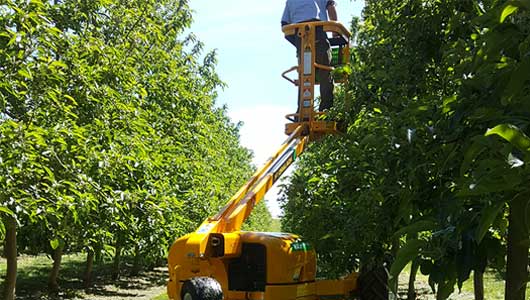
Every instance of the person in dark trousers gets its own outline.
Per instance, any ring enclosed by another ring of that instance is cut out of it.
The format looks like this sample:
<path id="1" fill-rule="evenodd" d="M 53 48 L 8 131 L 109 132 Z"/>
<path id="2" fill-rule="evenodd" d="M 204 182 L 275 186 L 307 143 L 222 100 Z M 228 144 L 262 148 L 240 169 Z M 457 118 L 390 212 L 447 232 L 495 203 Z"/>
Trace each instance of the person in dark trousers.
<path id="1" fill-rule="evenodd" d="M 294 23 L 298 23 L 316 21 L 337 21 L 336 5 L 335 1 L 323 0 L 287 0 L 281 22 L 282 26 Z M 319 111 L 323 111 L 332 107 L 333 103 L 333 80 L 329 70 L 316 69 L 316 77 L 320 83 L 320 89 L 321 99 L 319 107 Z M 320 26 L 316 31 L 316 55 L 315 59 L 318 64 L 330 66 L 331 62 L 331 47 L 326 34 Z M 287 38 L 296 46 L 298 58 L 300 56 L 301 48 L 299 36 L 296 36 Z"/>

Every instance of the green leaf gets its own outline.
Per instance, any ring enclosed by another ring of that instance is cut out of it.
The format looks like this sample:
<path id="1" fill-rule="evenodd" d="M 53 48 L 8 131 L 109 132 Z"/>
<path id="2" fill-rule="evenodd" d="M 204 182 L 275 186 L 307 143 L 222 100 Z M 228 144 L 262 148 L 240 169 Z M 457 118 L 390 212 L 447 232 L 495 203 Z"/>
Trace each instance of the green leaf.
<path id="1" fill-rule="evenodd" d="M 395 238 L 399 238 L 403 235 L 408 234 L 408 235 L 417 233 L 419 232 L 432 230 L 435 226 L 437 224 L 433 221 L 429 220 L 422 220 L 409 225 L 399 230 L 395 233 L 393 237 Z"/>
<path id="2" fill-rule="evenodd" d="M 444 280 L 438 284 L 438 290 L 437 295 L 438 299 L 448 299 L 450 295 L 454 292 L 454 286 L 456 282 L 456 278 L 450 278 Z"/>
<path id="3" fill-rule="evenodd" d="M 507 17 L 516 12 L 519 8 L 519 7 L 512 4 L 507 4 L 503 10 L 501 14 L 500 21 L 500 23 L 503 23 Z"/>
<path id="4" fill-rule="evenodd" d="M 33 4 L 41 7 L 43 6 L 43 2 L 39 0 L 30 0 L 30 4 Z"/>
<path id="5" fill-rule="evenodd" d="M 4 239 L 5 238 L 6 230 L 4 225 L 3 222 L 0 222 L 0 239 Z"/>
<path id="6" fill-rule="evenodd" d="M 320 240 L 326 240 L 332 238 L 333 238 L 333 234 L 329 233 L 320 238 Z"/>
<path id="7" fill-rule="evenodd" d="M 148 94 L 145 88 L 140 88 L 140 89 L 139 93 L 142 98 L 148 97 L 147 96 Z"/>
<path id="8" fill-rule="evenodd" d="M 61 68 L 66 69 L 68 68 L 67 64 L 61 61 L 52 61 L 54 62 L 50 63 L 50 66 L 56 68 Z"/>
<path id="9" fill-rule="evenodd" d="M 445 99 L 444 98 L 443 105 L 443 112 L 444 114 L 448 113 L 452 111 L 451 104 L 456 101 L 458 100 L 458 99 L 457 95 L 452 95 L 454 96 L 449 97 Z"/>
<path id="10" fill-rule="evenodd" d="M 29 70 L 25 69 L 20 69 L 19 71 L 18 69 L 18 74 L 28 79 L 32 79 L 32 76 Z"/>
<path id="11" fill-rule="evenodd" d="M 530 153 L 530 138 L 516 126 L 509 124 L 502 124 L 497 126 L 492 129 L 490 129 L 486 132 L 485 136 L 497 135 L 501 137 L 520 150 L 525 152 Z"/>
<path id="12" fill-rule="evenodd" d="M 49 179 L 52 181 L 56 180 L 55 179 L 54 173 L 46 166 L 43 166 L 44 169 L 47 174 Z"/>
<path id="13" fill-rule="evenodd" d="M 313 177 L 307 181 L 308 184 L 320 182 L 322 180 L 318 177 Z"/>
<path id="14" fill-rule="evenodd" d="M 414 239 L 415 240 L 410 240 L 401 248 L 400 248 L 392 265 L 390 271 L 391 281 L 394 282 L 397 280 L 399 275 L 406 265 L 411 261 L 417 257 L 421 248 L 425 246 L 426 242 L 422 240 Z M 394 286 L 392 283 L 390 286 Z"/>
<path id="15" fill-rule="evenodd" d="M 75 105 L 77 105 L 77 103 L 75 99 L 71 96 L 66 94 L 64 94 L 64 97 L 70 101 Z"/>
<path id="16" fill-rule="evenodd" d="M 478 136 L 474 138 L 473 137 L 473 142 L 465 151 L 464 159 L 461 165 L 460 170 L 460 176 L 464 177 L 477 157 L 486 149 L 484 141 L 488 139 L 482 136 Z"/>
<path id="17" fill-rule="evenodd" d="M 57 239 L 52 239 L 54 240 L 50 240 L 50 246 L 51 246 L 53 250 L 55 250 L 59 247 L 60 243 L 61 242 Z"/>
<path id="18" fill-rule="evenodd" d="M 0 212 L 3 213 L 7 214 L 8 215 L 14 215 L 14 213 L 6 207 L 4 206 L 0 206 Z"/>
<path id="19" fill-rule="evenodd" d="M 504 89 L 503 94 L 501 100 L 503 105 L 508 105 L 506 104 L 521 102 L 521 101 L 525 102 L 524 96 L 526 96 L 524 92 L 526 84 L 530 79 L 530 72 L 527 71 L 530 69 L 530 59 L 523 59 L 513 70 L 510 76 L 510 80 Z"/>
<path id="20" fill-rule="evenodd" d="M 352 68 L 348 65 L 341 65 L 343 66 L 336 67 L 332 72 L 332 76 L 335 78 L 341 78 L 352 74 Z"/>
<path id="21" fill-rule="evenodd" d="M 505 203 L 503 202 L 499 202 L 485 208 L 481 211 L 481 215 L 480 219 L 479 224 L 476 229 L 475 238 L 478 243 L 482 243 L 481 242 L 491 226 L 497 217 L 504 207 Z"/>

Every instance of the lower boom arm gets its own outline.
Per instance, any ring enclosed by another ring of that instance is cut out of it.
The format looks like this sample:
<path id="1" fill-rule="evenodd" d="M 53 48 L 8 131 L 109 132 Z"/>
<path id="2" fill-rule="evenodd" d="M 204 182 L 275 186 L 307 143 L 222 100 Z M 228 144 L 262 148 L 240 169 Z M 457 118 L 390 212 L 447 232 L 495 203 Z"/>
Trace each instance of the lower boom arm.
<path id="1" fill-rule="evenodd" d="M 284 172 L 304 150 L 310 138 L 302 135 L 304 129 L 301 124 L 288 138 L 282 145 L 275 155 L 270 158 L 236 194 L 216 216 L 208 219 L 202 223 L 193 236 L 188 240 L 187 245 L 189 249 L 193 249 L 193 253 L 199 257 L 204 257 L 206 253 L 209 236 L 213 233 L 226 233 L 239 231 L 246 220 L 254 208 Z"/>

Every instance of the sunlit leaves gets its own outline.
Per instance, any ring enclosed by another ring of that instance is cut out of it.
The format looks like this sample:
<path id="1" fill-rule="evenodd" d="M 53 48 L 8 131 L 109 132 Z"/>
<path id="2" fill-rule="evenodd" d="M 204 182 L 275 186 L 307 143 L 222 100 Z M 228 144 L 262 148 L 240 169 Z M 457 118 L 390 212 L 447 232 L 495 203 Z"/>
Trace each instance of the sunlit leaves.
<path id="1" fill-rule="evenodd" d="M 507 17 L 514 13 L 518 10 L 519 7 L 513 4 L 508 3 L 506 6 L 503 10 L 500 19 L 500 23 L 503 23 Z"/>
<path id="2" fill-rule="evenodd" d="M 304 220 L 311 223 L 330 216 L 349 226 L 328 229 L 329 235 L 319 231 L 320 236 L 334 237 L 326 240 L 341 239 L 334 246 L 342 245 L 344 240 L 356 241 L 350 235 L 361 236 L 357 228 L 370 232 L 371 238 L 340 249 L 348 256 L 358 258 L 361 263 L 369 260 L 363 253 L 363 247 L 371 249 L 373 258 L 381 254 L 372 248 L 378 242 L 380 251 L 396 251 L 396 244 L 407 247 L 406 239 L 426 241 L 415 254 L 423 258 L 422 268 L 429 274 L 429 282 L 438 294 L 438 299 L 447 298 L 457 284 L 467 280 L 472 270 L 484 270 L 486 265 L 497 268 L 503 264 L 507 229 L 506 212 L 514 196 L 528 191 L 528 158 L 530 117 L 529 43 L 528 1 L 367 1 L 354 52 L 356 60 L 352 65 L 351 83 L 340 96 L 353 105 L 336 108 L 342 115 L 347 108 L 348 135 L 321 148 L 310 148 L 314 153 L 294 176 L 285 206 L 287 218 Z M 341 183 L 337 193 L 320 166 L 327 163 L 337 168 L 332 180 Z M 312 237 L 312 233 L 303 229 L 306 225 L 301 221 L 292 228 Z M 332 251 L 316 239 L 317 250 Z M 323 264 L 337 266 L 332 259 L 323 259 Z M 393 272 L 397 274 L 402 266 L 401 257 Z M 483 250 L 488 247 L 495 248 L 495 255 Z M 333 149 L 342 154 L 335 157 L 330 155 Z M 305 217 L 295 210 L 302 210 L 311 217 Z M 374 205 L 384 208 L 375 213 Z M 302 199 L 311 199 L 311 203 L 305 204 Z M 342 204 L 336 209 L 332 203 Z"/>
<path id="3" fill-rule="evenodd" d="M 54 239 L 50 241 L 50 245 L 52 248 L 54 250 L 58 248 L 60 244 L 60 241 L 58 239 Z"/>
<path id="4" fill-rule="evenodd" d="M 208 53 L 201 63 L 203 44 L 180 36 L 191 23 L 191 14 L 186 1 L 173 0 L 124 2 L 111 0 L 81 2 L 73 0 L 51 2 L 36 1 L 10 1 L 0 20 L 0 136 L 1 182 L 0 206 L 16 213 L 21 225 L 21 250 L 36 253 L 58 248 L 62 242 L 74 251 L 87 249 L 104 254 L 112 253 L 119 242 L 127 255 L 138 255 L 146 265 L 159 260 L 177 236 L 194 229 L 197 224 L 224 204 L 250 173 L 250 152 L 239 145 L 237 126 L 231 123 L 225 110 L 215 107 L 215 89 L 222 85 L 215 71 L 215 52 Z"/>
<path id="5" fill-rule="evenodd" d="M 517 127 L 513 125 L 509 124 L 502 124 L 488 130 L 485 135 L 488 136 L 495 135 L 499 136 L 510 143 L 518 149 L 525 152 L 530 154 L 530 138 L 522 131 Z"/>
<path id="6" fill-rule="evenodd" d="M 530 1 L 528 0 L 515 0 L 511 1 L 507 1 L 509 2 L 507 3 L 502 11 L 499 22 L 503 24 L 507 17 L 515 13 L 519 8 L 523 8 L 529 10 L 530 10 Z"/>

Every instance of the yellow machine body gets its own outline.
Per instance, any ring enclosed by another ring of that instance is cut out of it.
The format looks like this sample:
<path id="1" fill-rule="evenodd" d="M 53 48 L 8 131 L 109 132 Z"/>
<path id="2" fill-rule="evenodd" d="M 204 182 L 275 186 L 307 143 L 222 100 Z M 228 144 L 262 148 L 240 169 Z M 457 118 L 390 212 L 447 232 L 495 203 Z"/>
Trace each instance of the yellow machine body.
<path id="1" fill-rule="evenodd" d="M 182 285 L 185 280 L 194 277 L 211 277 L 216 279 L 220 284 L 224 292 L 225 299 L 232 300 L 260 299 L 267 300 L 322 299 L 330 296 L 336 299 L 346 299 L 357 287 L 355 273 L 344 279 L 338 280 L 316 280 L 316 255 L 314 249 L 294 234 L 280 233 L 242 232 L 244 231 L 210 235 L 218 239 L 208 250 L 209 257 L 194 257 L 191 253 L 187 253 L 187 244 L 193 234 L 182 237 L 174 243 L 170 250 L 174 255 L 169 256 L 170 274 L 168 293 L 171 299 L 179 299 Z"/>
<path id="2" fill-rule="evenodd" d="M 312 52 L 310 66 L 304 66 L 304 59 L 299 59 L 299 66 L 295 67 L 299 74 L 298 80 L 291 80 L 283 74 L 284 77 L 296 85 L 300 82 L 304 82 L 304 88 L 308 88 L 312 95 L 300 95 L 300 112 L 287 116 L 291 121 L 286 127 L 286 132 L 289 136 L 276 152 L 229 201 L 218 214 L 204 221 L 196 231 L 178 239 L 170 249 L 168 258 L 169 278 L 167 289 L 169 299 L 182 300 L 182 291 L 184 283 L 199 277 L 211 278 L 220 284 L 225 300 L 245 300 L 249 299 L 272 300 L 293 300 L 348 299 L 357 289 L 357 275 L 354 273 L 340 280 L 316 280 L 316 255 L 313 248 L 296 235 L 284 233 L 241 232 L 241 227 L 255 206 L 295 159 L 300 156 L 309 142 L 324 135 L 337 132 L 336 122 L 319 120 L 321 114 L 313 110 L 315 77 L 315 68 L 326 67 L 316 64 L 314 60 L 315 39 L 315 28 L 320 25 L 327 31 L 336 32 L 346 54 L 349 40 L 349 32 L 338 22 L 313 22 L 285 26 L 283 30 L 286 35 L 299 34 L 303 46 Z"/>

